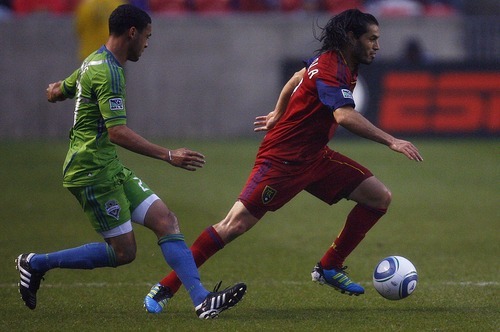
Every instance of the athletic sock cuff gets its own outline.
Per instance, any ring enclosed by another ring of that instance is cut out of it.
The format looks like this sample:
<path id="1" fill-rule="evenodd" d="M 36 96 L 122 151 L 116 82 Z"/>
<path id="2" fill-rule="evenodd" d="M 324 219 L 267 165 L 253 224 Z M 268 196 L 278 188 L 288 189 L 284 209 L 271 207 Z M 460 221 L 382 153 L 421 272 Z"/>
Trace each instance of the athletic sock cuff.
<path id="1" fill-rule="evenodd" d="M 372 211 L 377 214 L 382 215 L 386 214 L 386 213 L 388 209 L 384 209 L 371 207 L 367 205 L 359 203 L 358 205 L 361 207 L 362 207 L 367 210 Z"/>
<path id="2" fill-rule="evenodd" d="M 218 233 L 213 226 L 209 226 L 211 227 L 206 228 L 207 233 L 209 234 L 212 239 L 216 242 L 220 249 L 223 249 L 225 245 L 224 241 L 222 239 Z"/>
<path id="3" fill-rule="evenodd" d="M 184 235 L 180 233 L 178 234 L 172 234 L 166 235 L 162 237 L 158 240 L 158 245 L 161 245 L 166 242 L 172 242 L 181 241 L 185 241 Z"/>
<path id="4" fill-rule="evenodd" d="M 108 256 L 109 264 L 110 267 L 117 267 L 118 263 L 117 265 L 116 255 L 114 250 L 112 246 L 106 244 L 106 248 Z"/>

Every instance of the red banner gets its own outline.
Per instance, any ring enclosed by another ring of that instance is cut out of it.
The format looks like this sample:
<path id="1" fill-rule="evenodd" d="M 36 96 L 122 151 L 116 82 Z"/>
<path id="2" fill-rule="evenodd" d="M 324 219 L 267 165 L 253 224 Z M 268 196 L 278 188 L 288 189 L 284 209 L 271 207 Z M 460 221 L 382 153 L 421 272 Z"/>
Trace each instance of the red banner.
<path id="1" fill-rule="evenodd" d="M 475 133 L 498 134 L 500 130 L 500 74 L 496 72 L 468 71 L 444 71 L 436 73 L 431 71 L 417 71 L 411 72 L 387 71 L 382 78 L 382 93 L 379 102 L 378 123 L 381 128 L 391 132 L 455 134 L 454 133 L 468 134 Z"/>

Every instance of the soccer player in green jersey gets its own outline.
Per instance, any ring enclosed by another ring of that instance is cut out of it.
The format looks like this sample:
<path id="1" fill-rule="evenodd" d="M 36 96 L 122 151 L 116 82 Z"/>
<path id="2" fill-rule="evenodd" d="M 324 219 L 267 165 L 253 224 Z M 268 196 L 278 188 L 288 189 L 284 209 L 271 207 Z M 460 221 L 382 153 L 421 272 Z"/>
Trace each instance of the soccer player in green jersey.
<path id="1" fill-rule="evenodd" d="M 239 283 L 222 291 L 210 292 L 203 287 L 192 255 L 185 243 L 176 216 L 154 192 L 131 171 L 122 164 L 117 156 L 116 144 L 139 154 L 165 161 L 174 166 L 193 171 L 203 166 L 205 160 L 203 154 L 184 148 L 171 150 L 150 142 L 127 127 L 125 92 L 125 81 L 123 67 L 127 60 L 136 62 L 148 44 L 152 29 L 150 15 L 133 5 L 121 5 L 115 9 L 109 18 L 109 38 L 105 45 L 88 56 L 79 68 L 65 80 L 50 84 L 46 91 L 49 103 L 75 97 L 74 123 L 70 133 L 70 145 L 63 169 L 63 185 L 76 197 L 95 230 L 103 236 L 105 242 L 87 244 L 77 247 L 44 254 L 27 253 L 19 255 L 16 261 L 20 276 L 19 290 L 23 301 L 31 310 L 36 308 L 36 294 L 45 273 L 53 268 L 88 269 L 103 267 L 115 267 L 132 262 L 137 254 L 132 222 L 140 224 L 152 230 L 158 238 L 158 242 L 166 262 L 179 275 L 191 298 L 199 318 L 212 318 L 238 303 L 246 292 L 246 284 Z"/>

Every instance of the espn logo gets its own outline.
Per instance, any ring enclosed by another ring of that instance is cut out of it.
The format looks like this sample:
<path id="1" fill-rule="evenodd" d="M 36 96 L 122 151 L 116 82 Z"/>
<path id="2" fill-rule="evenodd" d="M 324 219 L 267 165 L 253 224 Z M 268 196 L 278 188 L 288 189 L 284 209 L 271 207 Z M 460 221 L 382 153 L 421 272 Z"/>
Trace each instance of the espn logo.
<path id="1" fill-rule="evenodd" d="M 466 72 L 452 71 L 439 73 L 428 71 L 420 71 L 416 72 L 388 72 L 383 79 L 382 86 L 383 94 L 380 100 L 379 109 L 379 126 L 386 130 L 395 132 L 426 133 L 430 132 L 443 134 L 484 132 L 491 133 L 500 133 L 500 74 L 492 72 Z"/>

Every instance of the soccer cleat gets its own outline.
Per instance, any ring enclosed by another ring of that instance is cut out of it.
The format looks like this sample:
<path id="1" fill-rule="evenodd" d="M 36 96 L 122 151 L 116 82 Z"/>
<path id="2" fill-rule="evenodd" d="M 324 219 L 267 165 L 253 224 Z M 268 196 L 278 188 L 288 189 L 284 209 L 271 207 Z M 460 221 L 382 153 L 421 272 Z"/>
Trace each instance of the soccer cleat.
<path id="1" fill-rule="evenodd" d="M 318 282 L 322 285 L 325 284 L 332 287 L 338 291 L 344 294 L 353 295 L 357 296 L 364 293 L 364 288 L 360 285 L 355 283 L 350 280 L 345 271 L 346 267 L 339 269 L 324 270 L 319 262 L 313 269 L 311 273 L 312 281 Z"/>
<path id="2" fill-rule="evenodd" d="M 169 300 L 173 295 L 168 287 L 162 286 L 159 282 L 152 287 L 150 291 L 147 295 L 144 300 L 144 306 L 148 313 L 160 313 L 166 305 Z"/>
<path id="3" fill-rule="evenodd" d="M 239 283 L 231 287 L 219 292 L 218 290 L 222 282 L 219 282 L 214 289 L 214 291 L 208 294 L 204 301 L 195 308 L 196 313 L 200 319 L 209 319 L 216 318 L 223 311 L 229 309 L 237 304 L 243 297 L 245 295 L 247 286 L 243 283 Z"/>
<path id="4" fill-rule="evenodd" d="M 33 310 L 36 306 L 36 294 L 40 286 L 40 283 L 43 278 L 44 273 L 34 272 L 29 263 L 31 259 L 35 254 L 31 253 L 29 254 L 23 254 L 19 255 L 15 262 L 17 270 L 19 270 L 20 274 L 19 290 L 22 299 L 27 307 Z"/>

